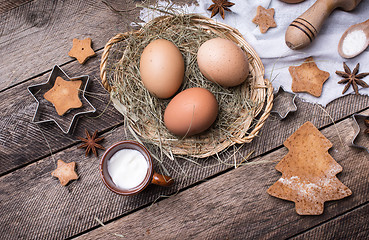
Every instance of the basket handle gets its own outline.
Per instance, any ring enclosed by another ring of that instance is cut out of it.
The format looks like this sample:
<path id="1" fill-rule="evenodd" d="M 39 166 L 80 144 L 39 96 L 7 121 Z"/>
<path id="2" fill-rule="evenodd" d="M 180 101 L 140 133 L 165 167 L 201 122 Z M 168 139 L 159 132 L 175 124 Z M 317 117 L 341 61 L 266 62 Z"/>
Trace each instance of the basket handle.
<path id="1" fill-rule="evenodd" d="M 265 87 L 266 101 L 266 105 L 264 106 L 264 110 L 257 123 L 254 127 L 252 131 L 246 136 L 241 138 L 233 138 L 232 141 L 239 144 L 248 143 L 257 135 L 267 119 L 273 106 L 273 101 L 274 97 L 273 92 L 274 89 L 271 82 L 267 79 L 264 79 Z"/>
<path id="2" fill-rule="evenodd" d="M 102 83 L 105 89 L 110 92 L 112 88 L 111 87 L 106 77 L 106 66 L 111 47 L 115 44 L 122 41 L 127 38 L 128 38 L 129 34 L 127 31 L 126 33 L 122 33 L 118 34 L 109 40 L 106 44 L 101 58 L 100 69 L 100 77 L 102 81 Z"/>
<path id="3" fill-rule="evenodd" d="M 261 116 L 258 122 L 255 126 L 253 130 L 251 131 L 250 136 L 257 135 L 260 130 L 269 116 L 270 114 L 270 112 L 273 106 L 273 101 L 274 97 L 273 92 L 274 89 L 271 82 L 267 79 L 264 79 L 264 81 L 266 85 L 266 92 L 267 102 L 262 115 Z"/>

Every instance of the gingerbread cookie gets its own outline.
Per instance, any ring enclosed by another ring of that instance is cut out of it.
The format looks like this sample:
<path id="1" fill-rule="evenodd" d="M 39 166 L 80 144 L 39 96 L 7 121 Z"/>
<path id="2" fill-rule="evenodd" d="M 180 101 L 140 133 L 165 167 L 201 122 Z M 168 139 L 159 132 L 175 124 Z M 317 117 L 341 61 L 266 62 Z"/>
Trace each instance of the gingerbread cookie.
<path id="1" fill-rule="evenodd" d="M 54 86 L 48 91 L 44 94 L 44 98 L 53 104 L 59 116 L 66 114 L 65 113 L 69 110 L 73 108 L 78 108 L 82 107 L 82 103 L 79 97 L 79 93 L 82 82 L 81 80 L 67 81 L 60 77 L 57 77 Z"/>
<path id="2" fill-rule="evenodd" d="M 88 58 L 97 55 L 91 47 L 91 38 L 87 38 L 83 40 L 75 39 L 73 39 L 73 46 L 71 50 L 69 51 L 68 55 L 77 59 L 79 63 L 84 64 Z"/>
<path id="3" fill-rule="evenodd" d="M 78 179 L 78 176 L 75 170 L 76 163 L 75 162 L 65 163 L 64 161 L 60 160 L 58 160 L 57 165 L 57 169 L 56 169 L 50 174 L 53 176 L 58 178 L 60 182 L 63 186 L 67 185 L 69 181 Z"/>
<path id="4" fill-rule="evenodd" d="M 318 215 L 323 213 L 324 207 L 324 202 L 328 201 L 341 199 L 352 194 L 351 190 L 342 183 L 335 175 L 342 171 L 342 167 L 336 162 L 327 151 L 332 147 L 332 143 L 310 122 L 306 122 L 283 143 L 288 148 L 289 152 L 275 167 L 278 171 L 282 173 L 282 177 L 267 190 L 269 194 L 275 197 L 295 202 L 296 212 L 301 215 Z"/>
<path id="5" fill-rule="evenodd" d="M 292 77 L 292 84 L 291 88 L 293 92 L 297 93 L 298 92 L 306 92 L 316 97 L 320 97 L 321 95 L 323 85 L 325 81 L 329 78 L 330 74 L 327 72 L 319 69 L 314 61 L 313 57 L 308 57 L 304 62 L 304 63 L 299 66 L 290 66 L 289 69 L 290 74 Z"/>
<path id="6" fill-rule="evenodd" d="M 269 28 L 277 26 L 275 21 L 274 18 L 275 11 L 274 8 L 268 9 L 263 8 L 265 7 L 259 6 L 257 8 L 257 15 L 253 18 L 252 22 L 258 25 L 261 33 L 265 33 Z"/>

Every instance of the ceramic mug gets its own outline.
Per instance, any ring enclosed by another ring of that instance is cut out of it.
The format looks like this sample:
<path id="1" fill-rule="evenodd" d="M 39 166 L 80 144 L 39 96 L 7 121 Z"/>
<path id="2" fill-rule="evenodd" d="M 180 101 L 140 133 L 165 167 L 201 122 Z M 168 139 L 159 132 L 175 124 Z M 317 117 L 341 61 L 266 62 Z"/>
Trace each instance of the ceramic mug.
<path id="1" fill-rule="evenodd" d="M 153 169 L 153 165 L 152 158 L 148 150 L 141 144 L 137 142 L 133 141 L 122 141 L 116 143 L 107 149 L 101 159 L 100 164 L 100 173 L 102 180 L 106 187 L 115 193 L 122 195 L 133 195 L 138 193 L 145 189 L 150 183 L 162 186 L 169 186 L 173 184 L 173 179 L 167 176 L 160 174 L 156 173 Z M 143 181 L 138 185 L 132 188 L 128 189 L 122 189 L 115 185 L 109 174 L 108 169 L 108 162 L 111 157 L 118 151 L 123 149 L 131 149 L 139 151 L 144 157 L 147 162 L 148 167 L 146 175 Z"/>

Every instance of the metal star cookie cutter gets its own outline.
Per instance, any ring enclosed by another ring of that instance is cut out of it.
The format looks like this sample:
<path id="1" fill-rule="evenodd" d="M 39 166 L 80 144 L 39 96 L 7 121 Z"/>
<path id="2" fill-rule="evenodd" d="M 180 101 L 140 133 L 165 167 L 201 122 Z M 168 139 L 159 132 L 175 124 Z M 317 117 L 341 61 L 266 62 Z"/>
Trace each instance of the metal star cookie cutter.
<path id="1" fill-rule="evenodd" d="M 288 92 L 286 92 L 282 86 L 279 86 L 279 88 L 274 98 L 273 107 L 271 111 L 273 113 L 277 113 L 279 116 L 281 120 L 282 120 L 287 117 L 288 113 L 297 111 L 297 107 L 295 103 L 296 94 Z"/>
<path id="2" fill-rule="evenodd" d="M 368 143 L 368 146 L 364 146 L 360 145 L 361 140 L 365 137 L 365 133 L 364 132 L 366 127 L 364 121 L 365 119 L 369 119 L 369 116 L 362 115 L 358 114 L 353 114 L 352 119 L 353 117 L 353 125 L 355 132 L 355 134 L 351 143 L 351 146 L 354 147 L 362 149 L 365 149 L 369 154 L 369 148 L 368 150 L 369 145 Z M 368 142 L 367 138 L 365 141 L 362 141 L 363 142 Z"/>
<path id="3" fill-rule="evenodd" d="M 53 122 L 64 132 L 62 133 L 68 134 L 72 128 L 73 125 L 76 121 L 78 116 L 84 114 L 93 113 L 97 110 L 93 106 L 85 97 L 85 93 L 89 80 L 89 76 L 85 75 L 73 78 L 71 78 L 57 65 L 55 65 L 52 70 L 51 74 L 47 82 L 40 84 L 33 85 L 28 87 L 28 90 L 37 102 L 36 110 L 33 117 L 32 122 L 37 123 Z M 55 83 L 56 77 L 61 77 L 65 80 L 69 81 L 78 80 L 82 80 L 82 83 L 80 89 L 82 93 L 80 99 L 82 103 L 82 108 L 70 109 L 68 112 L 61 116 L 58 115 L 53 104 L 48 101 L 43 97 L 45 93 L 53 87 Z"/>

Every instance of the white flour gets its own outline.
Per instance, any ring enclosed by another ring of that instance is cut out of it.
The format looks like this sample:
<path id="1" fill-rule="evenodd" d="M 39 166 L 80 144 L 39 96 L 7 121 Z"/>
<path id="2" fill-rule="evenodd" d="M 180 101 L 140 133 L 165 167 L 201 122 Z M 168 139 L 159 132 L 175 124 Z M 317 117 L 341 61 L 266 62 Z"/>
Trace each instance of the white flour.
<path id="1" fill-rule="evenodd" d="M 364 48 L 367 42 L 366 34 L 361 30 L 358 30 L 351 32 L 345 37 L 343 41 L 342 48 L 343 53 L 350 56 L 358 53 Z"/>

